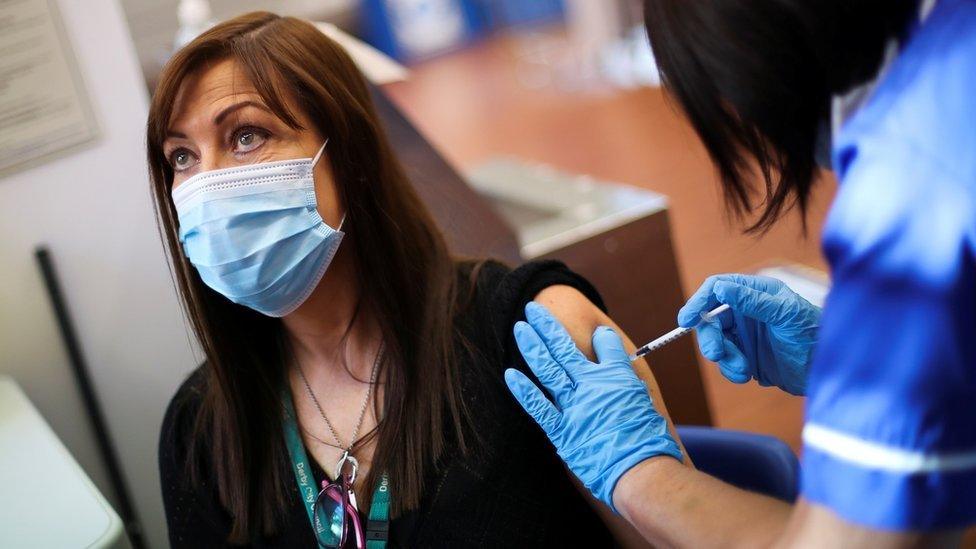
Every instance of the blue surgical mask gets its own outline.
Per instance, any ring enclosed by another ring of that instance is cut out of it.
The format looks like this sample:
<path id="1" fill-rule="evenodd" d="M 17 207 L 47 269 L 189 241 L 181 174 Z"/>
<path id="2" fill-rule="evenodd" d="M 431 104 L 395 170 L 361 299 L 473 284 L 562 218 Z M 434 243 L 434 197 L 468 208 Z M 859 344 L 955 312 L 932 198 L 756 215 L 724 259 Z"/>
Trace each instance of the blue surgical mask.
<path id="1" fill-rule="evenodd" d="M 313 178 L 313 169 L 325 149 L 324 143 L 314 158 L 269 162 L 198 173 L 172 191 L 172 196 L 179 218 L 179 238 L 185 254 L 208 286 L 232 301 L 273 317 L 285 316 L 304 302 L 315 288 L 333 259 L 343 237 L 342 232 L 327 225 L 318 213 Z"/>

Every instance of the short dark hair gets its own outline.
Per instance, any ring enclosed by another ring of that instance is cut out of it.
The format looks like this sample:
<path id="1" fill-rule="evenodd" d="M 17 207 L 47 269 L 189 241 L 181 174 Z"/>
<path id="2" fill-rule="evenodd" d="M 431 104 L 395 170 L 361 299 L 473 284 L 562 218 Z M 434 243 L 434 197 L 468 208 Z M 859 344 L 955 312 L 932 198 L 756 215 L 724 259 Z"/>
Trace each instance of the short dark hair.
<path id="1" fill-rule="evenodd" d="M 917 4 L 917 0 L 645 0 L 645 23 L 664 86 L 678 102 L 707 149 L 720 175 L 728 209 L 739 218 L 759 212 L 746 231 L 763 232 L 795 205 L 805 214 L 811 189 L 818 173 L 814 155 L 819 129 L 830 114 L 830 96 L 846 91 L 877 74 L 888 40 L 902 33 Z M 757 170 L 764 184 L 757 189 L 751 178 Z"/>

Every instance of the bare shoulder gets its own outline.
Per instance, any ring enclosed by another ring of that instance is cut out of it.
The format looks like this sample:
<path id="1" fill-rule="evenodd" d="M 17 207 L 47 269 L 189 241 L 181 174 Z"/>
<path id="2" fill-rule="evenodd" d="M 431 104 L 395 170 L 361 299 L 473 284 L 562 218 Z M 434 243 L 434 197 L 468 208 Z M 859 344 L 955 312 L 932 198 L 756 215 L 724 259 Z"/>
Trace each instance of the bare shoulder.
<path id="1" fill-rule="evenodd" d="M 592 336 L 597 327 L 606 326 L 613 328 L 622 339 L 625 351 L 632 354 L 637 348 L 627 335 L 611 318 L 579 291 L 572 287 L 564 285 L 555 285 L 546 288 L 536 295 L 535 300 L 547 308 L 563 325 L 581 351 L 591 360 L 596 360 L 592 344 Z M 639 359 L 633 362 L 634 371 L 647 385 L 658 412 L 670 421 L 667 408 L 652 370 L 644 359 Z M 678 438 L 672 428 L 672 434 Z"/>
<path id="2" fill-rule="evenodd" d="M 535 301 L 547 308 L 554 317 L 562 323 L 580 350 L 592 360 L 596 359 L 592 344 L 592 336 L 597 327 L 604 326 L 612 327 L 621 336 L 628 351 L 632 351 L 633 345 L 611 318 L 577 289 L 566 285 L 555 285 L 546 288 L 535 296 Z M 619 545 L 626 547 L 649 547 L 649 545 L 635 529 L 619 516 L 615 515 L 607 506 L 596 500 L 573 476 L 573 481 L 613 533 Z M 656 398 L 657 386 L 650 371 L 642 361 L 637 361 L 641 364 L 637 369 L 638 374 L 647 384 L 653 400 Z M 667 418 L 667 409 L 661 406 L 659 411 Z"/>
<path id="3" fill-rule="evenodd" d="M 610 318 L 581 292 L 575 288 L 567 285 L 553 285 L 542 290 L 535 297 L 535 301 L 547 308 L 564 326 L 582 352 L 592 359 L 594 355 L 592 347 L 592 334 L 598 326 L 607 326 L 616 327 Z"/>
<path id="4" fill-rule="evenodd" d="M 561 318 L 565 316 L 567 320 L 575 319 L 595 322 L 607 318 L 606 314 L 579 290 L 569 285 L 556 284 L 545 288 L 535 296 L 535 301 L 543 305 L 555 315 Z"/>

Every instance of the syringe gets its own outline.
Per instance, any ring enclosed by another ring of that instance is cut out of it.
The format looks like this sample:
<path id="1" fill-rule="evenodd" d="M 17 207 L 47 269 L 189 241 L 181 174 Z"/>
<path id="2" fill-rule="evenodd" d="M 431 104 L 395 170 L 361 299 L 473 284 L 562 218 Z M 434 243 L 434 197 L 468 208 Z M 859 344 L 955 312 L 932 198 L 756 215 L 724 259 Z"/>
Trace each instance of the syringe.
<path id="1" fill-rule="evenodd" d="M 631 361 L 636 360 L 641 357 L 664 346 L 673 341 L 691 332 L 694 328 L 683 328 L 679 327 L 659 337 L 636 350 L 634 354 L 629 357 Z M 710 322 L 720 314 L 730 309 L 729 305 L 723 304 L 708 312 L 701 314 L 701 322 Z"/>

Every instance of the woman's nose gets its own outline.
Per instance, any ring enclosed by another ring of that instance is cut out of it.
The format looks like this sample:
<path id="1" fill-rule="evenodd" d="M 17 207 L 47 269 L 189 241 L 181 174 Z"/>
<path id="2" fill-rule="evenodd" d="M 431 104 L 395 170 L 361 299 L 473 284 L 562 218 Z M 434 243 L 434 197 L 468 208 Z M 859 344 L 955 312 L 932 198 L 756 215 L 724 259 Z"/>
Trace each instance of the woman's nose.
<path id="1" fill-rule="evenodd" d="M 200 156 L 198 168 L 198 172 L 210 171 L 220 169 L 233 167 L 239 164 L 234 154 L 229 154 L 219 149 L 213 148 L 208 148 L 200 151 Z"/>
<path id="2" fill-rule="evenodd" d="M 203 153 L 199 162 L 199 171 L 201 172 L 210 171 L 227 167 L 219 156 L 214 154 Z"/>

